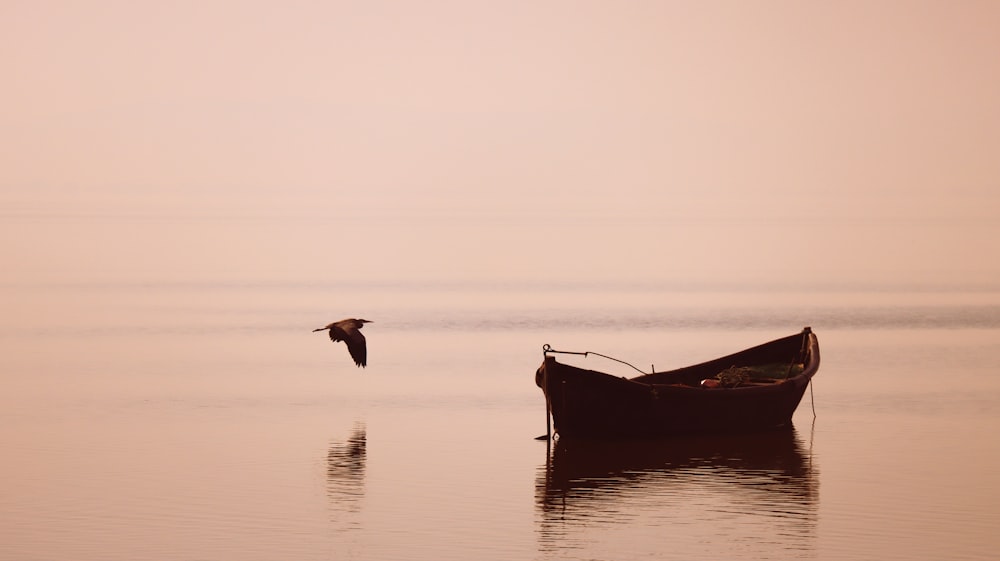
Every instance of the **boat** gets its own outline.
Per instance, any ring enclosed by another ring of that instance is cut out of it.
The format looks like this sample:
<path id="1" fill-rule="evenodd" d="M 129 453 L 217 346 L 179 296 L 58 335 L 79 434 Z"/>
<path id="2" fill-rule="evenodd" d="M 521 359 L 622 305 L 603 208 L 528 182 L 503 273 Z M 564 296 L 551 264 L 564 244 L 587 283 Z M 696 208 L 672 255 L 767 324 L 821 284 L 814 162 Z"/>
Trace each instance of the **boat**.
<path id="1" fill-rule="evenodd" d="M 545 395 L 547 410 L 551 420 L 547 436 L 590 438 L 647 437 L 697 433 L 735 433 L 791 427 L 791 419 L 820 363 L 818 338 L 807 326 L 801 332 L 702 363 L 673 370 L 646 374 L 628 378 L 576 367 L 556 360 L 554 354 L 600 354 L 556 351 L 545 345 L 543 362 L 536 372 L 535 381 Z"/>

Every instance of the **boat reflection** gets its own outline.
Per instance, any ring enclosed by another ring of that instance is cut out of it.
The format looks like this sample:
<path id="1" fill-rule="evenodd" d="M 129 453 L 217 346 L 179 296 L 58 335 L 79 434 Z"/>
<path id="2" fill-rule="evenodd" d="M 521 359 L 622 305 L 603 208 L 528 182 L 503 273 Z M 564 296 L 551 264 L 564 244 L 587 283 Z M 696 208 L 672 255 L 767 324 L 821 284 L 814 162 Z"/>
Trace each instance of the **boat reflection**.
<path id="1" fill-rule="evenodd" d="M 542 552 L 582 547 L 590 549 L 613 543 L 617 534 L 622 541 L 617 548 L 640 547 L 670 547 L 675 554 L 683 551 L 686 543 L 704 559 L 707 544 L 718 544 L 720 556 L 733 552 L 724 548 L 724 543 L 741 543 L 739 552 L 772 551 L 776 547 L 802 552 L 813 550 L 818 507 L 818 473 L 811 454 L 805 450 L 794 428 L 755 434 L 674 437 L 651 440 L 614 441 L 560 440 L 554 442 L 545 466 L 540 467 L 536 482 L 536 505 L 539 512 L 539 539 Z M 646 546 L 641 545 L 635 536 L 643 536 Z"/>
<path id="2" fill-rule="evenodd" d="M 335 521 L 343 525 L 344 529 L 359 528 L 358 513 L 360 513 L 364 490 L 366 463 L 366 429 L 364 423 L 355 423 L 346 441 L 334 441 L 328 448 L 326 468 L 326 486 Z"/>

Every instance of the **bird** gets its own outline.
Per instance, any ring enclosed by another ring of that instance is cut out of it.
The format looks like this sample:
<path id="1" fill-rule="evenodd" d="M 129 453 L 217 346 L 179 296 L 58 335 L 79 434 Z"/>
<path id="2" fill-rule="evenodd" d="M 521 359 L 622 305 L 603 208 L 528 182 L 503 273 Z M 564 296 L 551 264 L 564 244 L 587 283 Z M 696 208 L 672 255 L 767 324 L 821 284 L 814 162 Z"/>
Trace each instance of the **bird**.
<path id="1" fill-rule="evenodd" d="M 358 367 L 366 367 L 367 357 L 366 340 L 360 330 L 365 323 L 371 323 L 370 320 L 363 319 L 347 318 L 313 330 L 313 332 L 329 330 L 329 336 L 332 342 L 343 341 L 346 345 L 351 356 Z"/>

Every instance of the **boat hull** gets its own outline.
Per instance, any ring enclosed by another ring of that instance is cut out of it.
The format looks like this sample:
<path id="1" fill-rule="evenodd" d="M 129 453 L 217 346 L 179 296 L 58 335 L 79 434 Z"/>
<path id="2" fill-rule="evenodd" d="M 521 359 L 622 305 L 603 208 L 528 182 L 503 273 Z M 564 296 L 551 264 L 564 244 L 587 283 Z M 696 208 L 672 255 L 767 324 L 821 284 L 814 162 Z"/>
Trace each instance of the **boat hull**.
<path id="1" fill-rule="evenodd" d="M 556 434 L 562 437 L 641 437 L 696 433 L 716 433 L 758 431 L 790 426 L 792 416 L 819 364 L 819 348 L 816 336 L 807 327 L 803 332 L 710 361 L 672 371 L 645 375 L 629 379 L 563 364 L 548 354 L 536 374 L 536 383 L 543 390 Z M 755 383 L 732 387 L 705 388 L 700 385 L 700 380 L 709 379 L 729 367 L 751 367 L 774 363 L 796 365 L 795 375 L 763 383 Z"/>

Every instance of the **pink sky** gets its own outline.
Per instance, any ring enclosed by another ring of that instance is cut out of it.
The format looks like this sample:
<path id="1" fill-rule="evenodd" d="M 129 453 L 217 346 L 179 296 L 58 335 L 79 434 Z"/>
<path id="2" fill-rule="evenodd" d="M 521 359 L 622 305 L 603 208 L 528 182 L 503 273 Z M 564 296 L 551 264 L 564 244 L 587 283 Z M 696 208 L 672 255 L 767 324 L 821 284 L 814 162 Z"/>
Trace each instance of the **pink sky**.
<path id="1" fill-rule="evenodd" d="M 25 280 L 130 278 L 373 278 L 615 278 L 768 280 L 794 278 L 871 282 L 994 283 L 1000 236 L 1000 63 L 1000 4 L 992 2 L 57 2 L 7 1 L 0 8 L 0 60 L 6 79 L 0 103 L 0 207 L 3 259 Z"/>

